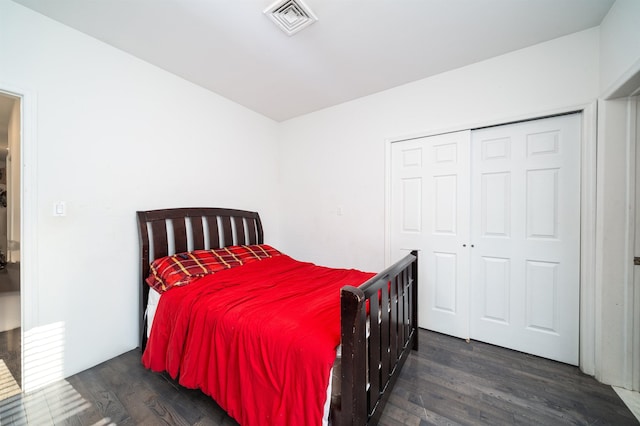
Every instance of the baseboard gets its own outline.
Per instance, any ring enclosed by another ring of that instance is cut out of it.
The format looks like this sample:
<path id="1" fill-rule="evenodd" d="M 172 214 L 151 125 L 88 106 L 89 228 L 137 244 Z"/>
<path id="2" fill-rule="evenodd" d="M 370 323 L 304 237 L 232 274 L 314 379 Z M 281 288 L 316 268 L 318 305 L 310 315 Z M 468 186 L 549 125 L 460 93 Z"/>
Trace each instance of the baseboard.
<path id="1" fill-rule="evenodd" d="M 612 387 L 614 390 L 634 415 L 640 422 L 640 393 L 621 388 L 613 386 Z"/>

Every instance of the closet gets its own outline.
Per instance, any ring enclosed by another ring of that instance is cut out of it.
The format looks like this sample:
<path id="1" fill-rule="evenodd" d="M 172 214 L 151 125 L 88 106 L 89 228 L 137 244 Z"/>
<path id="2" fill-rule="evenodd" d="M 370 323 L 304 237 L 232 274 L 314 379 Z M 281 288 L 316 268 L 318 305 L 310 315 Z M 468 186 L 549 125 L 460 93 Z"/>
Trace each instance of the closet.
<path id="1" fill-rule="evenodd" d="M 391 144 L 390 238 L 392 256 L 397 257 L 414 247 L 420 250 L 419 326 L 465 339 L 474 339 L 576 365 L 579 361 L 580 165 L 581 114 L 570 114 L 554 117 L 400 141 Z"/>

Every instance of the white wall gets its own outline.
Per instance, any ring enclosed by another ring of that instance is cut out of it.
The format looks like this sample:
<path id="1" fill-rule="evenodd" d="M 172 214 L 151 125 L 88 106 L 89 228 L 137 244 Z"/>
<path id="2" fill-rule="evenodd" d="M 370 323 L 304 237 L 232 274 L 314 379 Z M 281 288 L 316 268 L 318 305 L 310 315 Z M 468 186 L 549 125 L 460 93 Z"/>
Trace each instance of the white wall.
<path id="1" fill-rule="evenodd" d="M 640 71 L 640 1 L 634 0 L 617 0 L 601 23 L 600 28 L 600 86 L 601 92 L 608 92 L 615 86 L 620 84 L 622 79 L 628 76 L 630 72 Z"/>
<path id="2" fill-rule="evenodd" d="M 60 374 L 67 376 L 138 346 L 138 241 L 135 210 L 183 206 L 229 206 L 260 211 L 264 219 L 267 241 L 276 244 L 277 201 L 275 196 L 277 123 L 12 2 L 0 1 L 0 89 L 27 92 L 29 104 L 25 116 L 26 149 L 35 148 L 36 182 L 25 191 L 33 195 L 37 211 L 24 213 L 32 218 L 36 239 L 22 241 L 22 252 L 33 250 L 35 262 L 23 265 L 32 277 L 25 307 L 25 335 L 55 333 L 59 341 Z M 66 202 L 67 217 L 53 217 L 53 204 L 60 199 Z"/>
<path id="3" fill-rule="evenodd" d="M 629 229 L 632 197 L 629 187 L 635 150 L 628 136 L 628 101 L 624 99 L 599 102 L 598 153 L 598 193 L 602 201 L 598 205 L 597 247 L 598 251 L 596 267 L 596 325 L 596 365 L 595 376 L 599 381 L 627 388 L 632 375 L 626 362 L 628 345 L 632 342 L 628 340 L 627 315 L 627 286 L 634 282 L 629 279 L 633 261 L 633 252 L 628 249 L 634 232 Z"/>
<path id="4" fill-rule="evenodd" d="M 376 271 L 384 266 L 384 200 L 385 140 L 446 130 L 470 128 L 475 125 L 508 121 L 514 117 L 534 117 L 540 113 L 592 102 L 604 93 L 608 95 L 628 80 L 636 78 L 640 67 L 640 3 L 636 0 L 617 0 L 600 27 L 548 42 L 285 122 L 281 130 L 281 175 L 283 206 L 283 221 L 291 226 L 282 229 L 283 249 L 295 256 L 334 266 L 353 266 Z M 596 287 L 595 374 L 602 382 L 629 387 L 633 363 L 639 354 L 631 352 L 633 333 L 629 299 L 633 293 L 628 272 L 628 227 L 630 167 L 624 102 L 600 100 L 598 124 L 598 218 Z"/>
<path id="5" fill-rule="evenodd" d="M 633 265 L 633 224 L 635 211 L 635 175 L 638 169 L 634 163 L 637 140 L 635 125 L 632 119 L 635 113 L 634 103 L 624 99 L 640 87 L 640 2 L 633 0 L 617 0 L 600 26 L 600 49 L 601 97 L 620 99 L 600 99 L 598 107 L 598 206 L 596 281 L 596 324 L 596 378 L 602 382 L 640 391 L 640 373 L 637 361 L 640 357 L 638 344 L 633 345 L 639 331 L 632 325 L 638 323 L 638 318 L 634 318 L 634 300 L 640 288 L 634 288 Z M 640 312 L 640 305 L 636 305 L 636 317 Z"/>
<path id="6" fill-rule="evenodd" d="M 334 266 L 350 266 L 374 271 L 384 267 L 385 140 L 398 138 L 404 135 L 431 133 L 441 129 L 464 129 L 480 124 L 505 122 L 514 118 L 531 117 L 557 109 L 584 104 L 596 99 L 598 94 L 598 29 L 591 29 L 475 64 L 284 122 L 281 129 L 280 149 L 282 198 L 283 205 L 282 222 L 288 225 L 282 229 L 283 250 L 296 257 Z M 343 215 L 337 214 L 340 206 Z"/>

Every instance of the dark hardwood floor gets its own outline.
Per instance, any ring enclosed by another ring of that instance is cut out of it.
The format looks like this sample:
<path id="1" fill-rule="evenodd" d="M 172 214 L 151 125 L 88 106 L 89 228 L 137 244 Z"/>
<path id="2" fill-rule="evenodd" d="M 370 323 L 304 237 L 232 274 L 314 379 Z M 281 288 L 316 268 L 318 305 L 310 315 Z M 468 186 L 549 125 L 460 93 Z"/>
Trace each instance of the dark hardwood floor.
<path id="1" fill-rule="evenodd" d="M 21 382 L 21 370 L 20 366 L 21 356 L 21 350 L 20 346 L 21 342 L 20 327 L 14 329 L 0 332 L 0 358 L 7 367 L 19 386 Z M 0 297 L 9 293 L 15 293 L 20 291 L 20 263 L 10 263 L 0 270 Z M 4 314 L 0 308 L 0 315 Z"/>
<path id="2" fill-rule="evenodd" d="M 478 342 L 467 343 L 462 340 L 420 330 L 420 350 L 409 357 L 380 421 L 382 425 L 550 425 L 568 424 L 589 425 L 637 425 L 638 421 L 610 387 L 582 374 L 574 367 Z M 0 425 L 46 424 L 79 425 L 231 425 L 237 424 L 209 398 L 198 391 L 184 389 L 165 376 L 147 371 L 140 365 L 140 351 L 133 350 L 45 389 L 0 401 Z"/>
<path id="3" fill-rule="evenodd" d="M 21 328 L 16 328 L 8 331 L 0 332 L 0 360 L 2 360 L 17 383 L 19 387 L 21 383 L 21 368 L 20 364 L 21 360 Z"/>

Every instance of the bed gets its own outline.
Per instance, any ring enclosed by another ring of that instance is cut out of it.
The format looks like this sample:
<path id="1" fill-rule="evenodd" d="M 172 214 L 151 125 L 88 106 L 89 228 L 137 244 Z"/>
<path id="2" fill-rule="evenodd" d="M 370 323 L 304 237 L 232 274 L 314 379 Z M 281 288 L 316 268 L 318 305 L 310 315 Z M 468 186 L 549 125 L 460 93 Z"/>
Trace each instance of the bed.
<path id="1" fill-rule="evenodd" d="M 325 405 L 328 412 L 324 414 L 331 424 L 342 425 L 376 424 L 379 420 L 392 388 L 410 351 L 418 349 L 417 314 L 417 291 L 418 285 L 417 252 L 413 251 L 396 263 L 357 286 L 345 285 L 339 288 L 339 355 L 331 372 L 339 371 L 338 380 L 329 380 L 329 387 Z M 137 212 L 141 251 L 140 324 L 141 348 L 145 356 L 148 337 L 147 314 L 151 288 L 146 281 L 150 275 L 151 264 L 154 260 L 181 253 L 191 253 L 198 250 L 227 249 L 242 246 L 262 246 L 264 241 L 262 224 L 258 213 L 243 210 L 216 208 L 175 208 Z M 249 265 L 243 267 L 249 271 Z M 306 329 L 298 332 L 304 334 Z"/>

